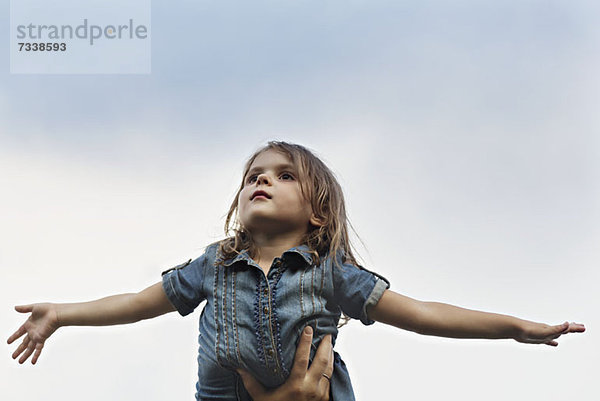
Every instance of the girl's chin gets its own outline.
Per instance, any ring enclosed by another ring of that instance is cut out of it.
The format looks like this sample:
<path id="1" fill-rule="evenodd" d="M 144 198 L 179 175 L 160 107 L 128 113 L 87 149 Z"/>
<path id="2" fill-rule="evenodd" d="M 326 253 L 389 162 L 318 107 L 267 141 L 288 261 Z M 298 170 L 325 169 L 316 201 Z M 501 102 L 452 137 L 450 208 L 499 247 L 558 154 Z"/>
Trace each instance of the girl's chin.
<path id="1" fill-rule="evenodd" d="M 278 219 L 266 214 L 264 215 L 254 214 L 251 220 L 250 218 L 242 224 L 252 235 L 271 234 L 281 234 L 287 232 L 291 232 L 298 231 L 290 223 L 290 219 Z"/>

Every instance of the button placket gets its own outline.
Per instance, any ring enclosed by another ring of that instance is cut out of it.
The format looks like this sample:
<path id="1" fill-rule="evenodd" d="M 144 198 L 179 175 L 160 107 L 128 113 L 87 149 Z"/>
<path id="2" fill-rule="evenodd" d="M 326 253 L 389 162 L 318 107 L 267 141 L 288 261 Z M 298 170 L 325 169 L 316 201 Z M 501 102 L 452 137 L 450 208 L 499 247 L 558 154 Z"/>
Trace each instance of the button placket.
<path id="1" fill-rule="evenodd" d="M 266 367 L 274 373 L 278 372 L 276 361 L 274 361 L 275 352 L 273 348 L 274 344 L 273 341 L 272 324 L 270 291 L 270 283 L 267 277 L 264 277 L 263 288 L 261 292 L 260 290 L 262 307 L 261 311 L 263 315 L 261 328 L 264 338 L 267 340 L 264 345 L 265 359 Z"/>
<path id="2" fill-rule="evenodd" d="M 266 285 L 263 290 L 265 303 L 264 301 L 263 313 L 265 314 L 265 319 L 268 323 L 268 327 L 265 327 L 271 342 L 265 349 L 268 362 L 267 365 L 275 375 L 280 372 L 279 362 L 276 357 L 277 353 L 275 349 L 276 345 L 276 341 L 274 337 L 275 334 L 273 324 L 272 298 L 271 286 L 273 283 L 274 277 L 277 275 L 282 264 L 281 258 L 275 258 L 271 266 L 271 268 L 266 278 Z"/>

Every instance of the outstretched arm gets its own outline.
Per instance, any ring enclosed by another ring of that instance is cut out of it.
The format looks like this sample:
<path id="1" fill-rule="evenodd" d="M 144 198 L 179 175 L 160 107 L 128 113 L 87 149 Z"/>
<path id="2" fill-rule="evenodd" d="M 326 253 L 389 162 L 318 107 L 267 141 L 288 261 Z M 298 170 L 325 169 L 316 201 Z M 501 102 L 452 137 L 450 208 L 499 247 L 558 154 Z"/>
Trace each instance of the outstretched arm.
<path id="1" fill-rule="evenodd" d="M 162 287 L 162 282 L 159 282 L 138 293 L 122 294 L 107 297 L 93 301 L 81 303 L 56 304 L 59 326 L 100 326 L 133 323 L 141 320 L 153 318 L 175 310 L 169 301 Z"/>
<path id="2" fill-rule="evenodd" d="M 31 313 L 25 323 L 14 333 L 10 336 L 7 342 L 10 344 L 25 334 L 22 342 L 11 356 L 15 359 L 22 354 L 19 363 L 24 363 L 33 353 L 32 364 L 36 363 L 40 355 L 45 342 L 60 326 L 96 326 L 132 323 L 140 320 L 152 318 L 175 310 L 166 297 L 161 281 L 138 293 L 116 295 L 89 302 L 60 304 L 44 303 L 16 306 L 16 311 L 23 313 Z"/>
<path id="3" fill-rule="evenodd" d="M 523 343 L 542 343 L 553 346 L 557 346 L 555 339 L 564 334 L 585 331 L 584 325 L 575 323 L 565 323 L 553 326 L 524 320 L 511 316 L 466 309 L 447 304 L 435 302 L 421 302 L 386 289 L 378 303 L 368 311 L 369 317 L 377 321 L 422 334 L 456 338 L 475 338 L 496 339 L 511 338 Z"/>

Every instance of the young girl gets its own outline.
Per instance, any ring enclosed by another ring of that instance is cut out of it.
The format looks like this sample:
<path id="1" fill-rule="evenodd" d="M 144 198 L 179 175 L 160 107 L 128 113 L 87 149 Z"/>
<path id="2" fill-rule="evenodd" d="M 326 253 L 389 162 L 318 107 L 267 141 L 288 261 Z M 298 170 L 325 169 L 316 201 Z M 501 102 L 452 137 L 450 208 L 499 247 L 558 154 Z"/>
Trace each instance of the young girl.
<path id="1" fill-rule="evenodd" d="M 557 345 L 556 338 L 565 333 L 585 331 L 584 325 L 568 322 L 554 326 L 522 320 L 514 317 L 464 309 L 445 304 L 419 301 L 392 292 L 386 279 L 361 267 L 351 251 L 344 200 L 341 188 L 333 174 L 324 163 L 303 146 L 282 142 L 270 142 L 249 159 L 244 170 L 243 179 L 225 222 L 226 239 L 209 245 L 201 256 L 163 272 L 162 281 L 137 294 L 122 294 L 87 303 L 67 304 L 39 304 L 16 307 L 19 312 L 32 312 L 31 316 L 9 339 L 9 343 L 25 334 L 23 341 L 12 356 L 16 358 L 24 352 L 21 363 L 33 354 L 32 363 L 37 361 L 45 341 L 58 327 L 70 325 L 106 325 L 128 323 L 150 318 L 176 310 L 182 315 L 190 314 L 202 301 L 206 301 L 199 320 L 198 378 L 196 400 L 250 400 L 237 371 L 241 369 L 251 372 L 264 386 L 271 388 L 281 385 L 289 375 L 298 340 L 307 325 L 312 327 L 314 348 L 326 334 L 331 334 L 335 344 L 341 312 L 368 325 L 378 321 L 423 334 L 460 338 L 512 338 L 520 342 Z M 331 399 L 338 401 L 354 400 L 354 396 L 346 367 L 338 354 L 334 352 L 334 369 L 330 379 Z"/>

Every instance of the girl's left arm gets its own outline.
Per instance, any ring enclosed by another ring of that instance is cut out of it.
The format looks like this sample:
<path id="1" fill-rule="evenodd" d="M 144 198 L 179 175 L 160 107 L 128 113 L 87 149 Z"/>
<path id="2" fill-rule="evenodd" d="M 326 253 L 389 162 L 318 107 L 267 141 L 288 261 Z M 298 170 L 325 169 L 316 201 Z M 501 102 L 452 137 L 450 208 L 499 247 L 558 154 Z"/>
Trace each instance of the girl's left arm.
<path id="1" fill-rule="evenodd" d="M 390 290 L 386 290 L 378 303 L 367 311 L 369 317 L 374 320 L 425 335 L 430 335 L 457 338 L 473 338 L 496 339 L 512 338 L 519 342 L 528 343 L 542 343 L 553 346 L 559 345 L 554 340 L 564 334 L 572 332 L 582 332 L 586 330 L 583 324 L 565 322 L 555 326 L 520 319 L 512 316 L 466 309 L 444 303 L 419 301 L 394 292 Z"/>

